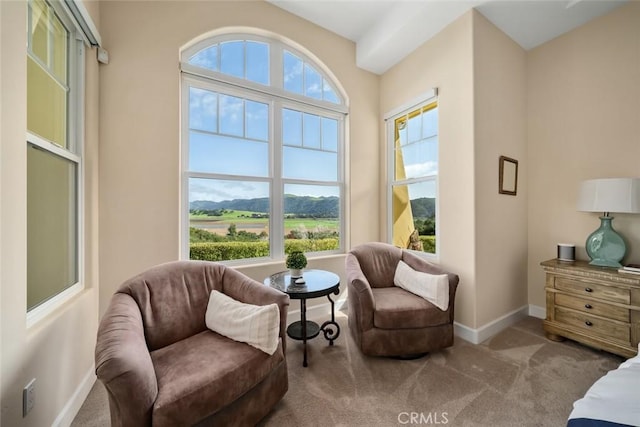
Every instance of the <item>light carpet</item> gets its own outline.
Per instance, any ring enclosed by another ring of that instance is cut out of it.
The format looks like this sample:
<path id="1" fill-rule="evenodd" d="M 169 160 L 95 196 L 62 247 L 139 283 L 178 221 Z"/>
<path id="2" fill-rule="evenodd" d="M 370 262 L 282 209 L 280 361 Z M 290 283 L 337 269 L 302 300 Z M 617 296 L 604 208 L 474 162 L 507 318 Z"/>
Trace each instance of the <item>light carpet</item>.
<path id="1" fill-rule="evenodd" d="M 456 337 L 454 346 L 415 360 L 405 360 L 363 356 L 350 336 L 345 313 L 337 313 L 337 320 L 342 330 L 333 347 L 321 335 L 308 343 L 309 367 L 302 368 L 302 343 L 289 339 L 287 353 L 289 376 L 289 390 L 283 399 L 262 422 L 261 426 L 368 426 L 421 425 L 478 426 L 565 426 L 574 401 L 581 397 L 595 380 L 620 364 L 623 358 L 569 341 L 558 343 L 546 339 L 542 329 L 542 320 L 530 317 L 524 319 L 481 344 L 474 345 Z M 97 381 L 71 426 L 80 427 L 109 426 L 108 400 L 103 385 Z"/>

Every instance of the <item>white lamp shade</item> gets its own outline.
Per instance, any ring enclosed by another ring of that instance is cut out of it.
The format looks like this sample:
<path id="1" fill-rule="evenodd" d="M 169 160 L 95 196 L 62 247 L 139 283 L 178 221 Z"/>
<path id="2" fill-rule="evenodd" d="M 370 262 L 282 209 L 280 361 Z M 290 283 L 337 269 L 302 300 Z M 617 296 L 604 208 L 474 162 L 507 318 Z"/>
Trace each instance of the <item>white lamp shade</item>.
<path id="1" fill-rule="evenodd" d="M 604 179 L 596 179 L 583 181 L 580 186 L 577 209 L 580 211 L 597 212 L 640 213 L 640 178 L 606 178 Z"/>

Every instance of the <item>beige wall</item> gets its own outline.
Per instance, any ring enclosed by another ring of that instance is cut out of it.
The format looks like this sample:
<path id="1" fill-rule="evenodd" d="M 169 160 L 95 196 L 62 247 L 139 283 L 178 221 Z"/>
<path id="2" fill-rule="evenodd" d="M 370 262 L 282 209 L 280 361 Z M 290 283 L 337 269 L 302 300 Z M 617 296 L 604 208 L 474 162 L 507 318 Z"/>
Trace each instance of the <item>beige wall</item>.
<path id="1" fill-rule="evenodd" d="M 350 97 L 348 163 L 351 246 L 371 240 L 386 240 L 386 151 L 382 115 L 436 86 L 440 93 L 439 263 L 460 274 L 461 283 L 456 302 L 456 322 L 476 329 L 526 303 L 545 306 L 539 262 L 555 256 L 556 242 L 576 242 L 579 258 L 585 258 L 584 239 L 598 224 L 597 215 L 575 211 L 576 189 L 582 179 L 611 176 L 638 176 L 640 152 L 640 3 L 633 2 L 526 54 L 476 12 L 468 12 L 381 77 L 356 68 L 354 44 L 264 2 L 86 2 L 111 55 L 111 63 L 98 69 L 94 50 L 87 50 L 86 165 L 85 203 L 86 291 L 32 328 L 26 329 L 26 157 L 24 137 L 26 126 L 25 3 L 0 1 L 0 195 L 0 375 L 1 425 L 20 426 L 51 425 L 92 367 L 98 314 L 103 312 L 113 292 L 123 280 L 154 264 L 179 258 L 179 49 L 195 37 L 222 26 L 252 26 L 279 33 L 310 50 L 331 69 Z M 520 160 L 518 196 L 497 195 L 497 157 L 503 154 Z M 640 262 L 640 223 L 635 215 L 616 215 L 615 225 L 630 242 L 628 261 Z M 32 377 L 36 377 L 36 407 L 25 419 L 21 415 L 21 389 Z M 333 269 L 343 276 L 343 256 L 310 260 L 310 267 Z M 256 280 L 284 268 L 282 263 L 242 268 Z"/>
<path id="2" fill-rule="evenodd" d="M 0 339 L 2 354 L 0 369 L 1 423 L 10 426 L 36 426 L 51 425 L 92 370 L 98 307 L 96 250 L 97 238 L 97 107 L 98 71 L 94 51 L 87 49 L 86 104 L 86 170 L 85 243 L 86 251 L 85 290 L 64 306 L 30 328 L 26 327 L 26 50 L 26 33 L 25 28 L 26 2 L 0 2 L 0 27 L 2 32 L 1 101 L 2 143 L 0 147 L 0 191 L 2 195 L 0 211 L 0 224 L 2 263 L 0 270 L 0 291 L 2 295 L 0 311 Z M 31 378 L 36 378 L 36 404 L 26 418 L 22 418 L 22 389 Z M 87 7 L 98 24 L 98 5 L 89 3 Z"/>
<path id="3" fill-rule="evenodd" d="M 475 200 L 476 296 L 477 326 L 482 326 L 527 304 L 527 174 L 526 129 L 526 55 L 523 49 L 479 13 L 474 11 L 473 30 L 474 108 Z M 518 160 L 518 187 L 516 196 L 498 194 L 499 158 L 500 154 Z"/>
<path id="4" fill-rule="evenodd" d="M 473 95 L 473 44 L 472 35 L 473 13 L 468 12 L 383 75 L 380 84 L 380 114 L 378 118 L 380 124 L 384 114 L 409 102 L 437 86 L 439 93 L 439 156 L 438 225 L 439 249 L 438 262 L 460 275 L 460 284 L 456 299 L 456 321 L 470 327 L 475 327 L 476 310 L 475 303 L 476 284 L 475 269 L 474 172 Z M 386 174 L 381 179 L 381 205 L 384 211 L 380 222 L 382 239 L 386 240 L 387 215 L 384 207 L 386 198 Z M 385 130 L 381 127 L 380 170 L 386 170 Z"/>
<path id="5" fill-rule="evenodd" d="M 576 243 L 578 259 L 588 259 L 584 247 L 586 237 L 599 226 L 598 214 L 576 211 L 577 192 L 580 181 L 591 178 L 640 176 L 640 23 L 640 2 L 632 2 L 608 14 L 529 52 L 527 58 L 529 193 L 528 239 L 529 243 L 528 270 L 529 304 L 544 307 L 544 277 L 538 263 L 556 256 L 556 244 L 560 242 Z M 614 227 L 627 239 L 630 249 L 626 262 L 640 262 L 640 216 L 627 214 L 615 214 Z"/>
<path id="6" fill-rule="evenodd" d="M 471 328 L 479 328 L 527 304 L 526 265 L 527 243 L 526 114 L 525 51 L 476 11 L 469 11 L 386 73 L 381 78 L 381 113 L 387 112 L 405 104 L 433 87 L 439 89 L 439 226 L 438 230 L 439 248 L 438 262 L 460 275 L 460 285 L 456 300 L 456 322 Z M 501 154 L 519 159 L 518 196 L 498 195 L 498 159 Z M 386 232 L 386 216 L 381 223 L 383 237 Z M 384 160 L 386 152 L 383 139 L 381 155 Z"/>
<path id="7" fill-rule="evenodd" d="M 4 93 L 5 87 L 5 80 L 3 80 L 3 59 L 1 53 L 4 49 L 3 42 L 6 38 L 3 31 L 4 27 L 2 24 L 3 20 L 4 7 L 2 3 L 0 3 L 0 93 Z M 2 173 L 3 153 L 1 148 L 0 149 L 0 242 L 5 241 L 4 240 L 4 223 L 2 222 L 4 207 L 1 201 L 3 200 L 3 186 L 4 178 Z M 0 405 L 2 401 L 2 377 L 2 356 L 3 352 L 2 337 L 2 318 L 0 315 Z M 0 308 L 2 305 L 2 285 L 4 278 L 2 274 L 4 261 L 3 254 L 3 245 L 0 243 Z M 0 145 L 2 148 L 5 135 L 3 131 L 3 118 L 4 101 L 0 98 Z M 0 414 L 0 427 L 2 424 L 2 417 Z"/>
<path id="8" fill-rule="evenodd" d="M 161 2 L 105 2 L 101 4 L 102 34 L 105 47 L 110 51 L 110 63 L 100 70 L 100 303 L 102 313 L 119 283 L 153 265 L 179 258 L 179 91 L 180 77 L 178 66 L 180 48 L 202 34 L 225 26 L 250 26 L 277 33 L 298 43 L 318 57 L 334 74 L 345 89 L 350 100 L 349 129 L 349 168 L 351 176 L 358 177 L 348 183 L 350 194 L 350 236 L 352 245 L 378 239 L 378 213 L 372 206 L 378 206 L 378 99 L 378 77 L 355 67 L 355 44 L 262 1 L 234 2 L 165 1 Z M 260 281 L 274 270 L 284 270 L 283 263 L 272 265 L 241 269 Z M 329 268 L 343 274 L 343 256 L 323 261 Z"/>

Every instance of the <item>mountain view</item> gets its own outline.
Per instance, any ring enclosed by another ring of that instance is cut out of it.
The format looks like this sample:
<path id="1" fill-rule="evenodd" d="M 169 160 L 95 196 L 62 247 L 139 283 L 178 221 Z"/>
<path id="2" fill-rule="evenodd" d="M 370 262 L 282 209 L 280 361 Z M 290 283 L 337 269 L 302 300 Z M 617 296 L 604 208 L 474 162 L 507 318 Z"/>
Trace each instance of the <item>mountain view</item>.
<path id="1" fill-rule="evenodd" d="M 311 216 L 319 218 L 337 218 L 339 215 L 339 198 L 335 197 L 315 197 L 307 196 L 285 195 L 285 213 L 294 215 Z M 190 203 L 190 211 L 216 211 L 224 209 L 231 210 L 247 211 L 265 214 L 269 212 L 269 198 L 255 198 L 253 199 L 238 199 L 216 202 L 204 200 L 194 201 Z M 419 198 L 410 201 L 414 218 L 433 218 L 435 215 L 435 198 Z"/>

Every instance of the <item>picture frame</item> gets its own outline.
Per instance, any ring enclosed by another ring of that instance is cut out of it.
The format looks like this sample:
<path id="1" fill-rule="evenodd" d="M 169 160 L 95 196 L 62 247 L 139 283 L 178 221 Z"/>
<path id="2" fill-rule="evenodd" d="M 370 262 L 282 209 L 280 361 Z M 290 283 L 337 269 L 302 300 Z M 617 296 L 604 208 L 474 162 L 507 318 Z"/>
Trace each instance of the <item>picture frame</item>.
<path id="1" fill-rule="evenodd" d="M 517 193 L 518 169 L 518 160 L 504 156 L 499 156 L 499 194 L 513 195 L 514 197 Z"/>

